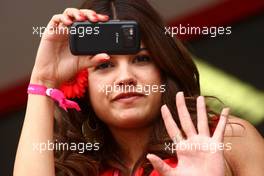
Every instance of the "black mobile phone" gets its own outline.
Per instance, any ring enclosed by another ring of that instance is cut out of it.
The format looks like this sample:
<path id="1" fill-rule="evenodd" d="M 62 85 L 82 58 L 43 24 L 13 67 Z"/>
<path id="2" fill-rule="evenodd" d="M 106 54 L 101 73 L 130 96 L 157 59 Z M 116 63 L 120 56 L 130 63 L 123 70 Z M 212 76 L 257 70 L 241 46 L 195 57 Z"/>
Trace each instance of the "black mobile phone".
<path id="1" fill-rule="evenodd" d="M 70 28 L 69 42 L 71 53 L 74 55 L 92 55 L 104 52 L 108 54 L 134 54 L 140 51 L 140 33 L 138 24 L 136 21 L 126 20 L 111 20 L 106 22 L 99 22 L 95 23 L 86 21 L 87 22 L 75 22 Z"/>

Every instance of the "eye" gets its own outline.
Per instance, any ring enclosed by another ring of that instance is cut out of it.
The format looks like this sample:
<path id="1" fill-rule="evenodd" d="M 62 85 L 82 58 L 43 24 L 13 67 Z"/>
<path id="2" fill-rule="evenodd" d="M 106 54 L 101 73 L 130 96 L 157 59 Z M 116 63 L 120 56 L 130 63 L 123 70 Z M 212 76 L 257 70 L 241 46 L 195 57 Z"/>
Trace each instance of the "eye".
<path id="1" fill-rule="evenodd" d="M 150 56 L 146 55 L 139 55 L 135 57 L 133 61 L 134 63 L 143 62 L 147 62 L 151 61 L 151 60 Z"/>
<path id="2" fill-rule="evenodd" d="M 101 69 L 105 69 L 110 68 L 114 65 L 110 62 L 106 62 L 102 63 L 96 66 L 95 69 L 96 70 Z"/>

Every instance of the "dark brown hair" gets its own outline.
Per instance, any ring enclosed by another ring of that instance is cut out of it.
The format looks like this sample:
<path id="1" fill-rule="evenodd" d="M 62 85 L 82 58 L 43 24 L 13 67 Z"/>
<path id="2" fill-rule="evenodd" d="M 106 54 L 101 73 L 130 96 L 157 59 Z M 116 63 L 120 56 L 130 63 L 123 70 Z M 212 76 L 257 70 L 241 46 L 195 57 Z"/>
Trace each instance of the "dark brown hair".
<path id="1" fill-rule="evenodd" d="M 180 41 L 164 34 L 164 24 L 161 18 L 153 8 L 149 4 L 146 0 L 93 0 L 87 1 L 80 7 L 83 9 L 92 9 L 98 13 L 108 15 L 111 19 L 130 20 L 134 20 L 138 22 L 141 30 L 141 38 L 151 55 L 155 63 L 159 68 L 163 76 L 163 82 L 166 86 L 166 90 L 162 95 L 162 104 L 166 104 L 170 110 L 178 126 L 181 128 L 176 108 L 175 99 L 176 92 L 183 91 L 185 95 L 187 106 L 192 116 L 195 125 L 196 123 L 196 97 L 200 95 L 199 74 L 190 54 L 186 48 L 182 45 Z M 83 154 L 76 151 L 55 151 L 56 175 L 99 175 L 99 173 L 109 168 L 114 167 L 119 168 L 125 173 L 127 169 L 124 164 L 122 156 L 119 153 L 119 148 L 106 125 L 99 120 L 94 113 L 93 109 L 87 101 L 89 99 L 88 95 L 84 98 L 78 100 L 83 110 L 81 114 L 74 111 L 65 112 L 61 111 L 56 112 L 55 135 L 56 142 L 72 143 L 89 142 L 88 140 L 98 141 L 101 143 L 99 151 L 85 151 Z M 148 175 L 153 168 L 145 156 L 148 153 L 153 153 L 163 158 L 171 157 L 176 155 L 164 150 L 164 143 L 171 140 L 168 135 L 161 117 L 155 120 L 148 147 L 136 164 L 134 171 L 140 165 L 144 167 L 144 175 Z M 88 130 L 84 130 L 85 125 Z M 209 123 L 212 128 L 213 124 Z"/>

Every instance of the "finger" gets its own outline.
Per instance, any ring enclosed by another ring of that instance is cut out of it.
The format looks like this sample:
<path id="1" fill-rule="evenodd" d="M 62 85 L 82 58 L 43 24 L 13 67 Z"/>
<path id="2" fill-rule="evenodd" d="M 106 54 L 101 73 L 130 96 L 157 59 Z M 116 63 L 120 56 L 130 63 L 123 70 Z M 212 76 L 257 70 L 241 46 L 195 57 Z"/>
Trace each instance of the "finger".
<path id="1" fill-rule="evenodd" d="M 101 54 L 97 54 L 93 56 L 89 56 L 81 57 L 79 58 L 78 69 L 79 70 L 81 70 L 85 68 L 92 67 L 99 63 L 106 61 L 110 59 L 110 56 L 108 54 L 104 53 L 99 53 Z"/>
<path id="2" fill-rule="evenodd" d="M 56 27 L 60 24 L 62 23 L 63 25 L 67 26 L 71 24 L 72 22 L 72 20 L 65 15 L 59 14 L 55 14 L 57 15 L 53 15 L 53 17 L 52 17 L 50 22 L 52 25 L 52 26 Z"/>
<path id="3" fill-rule="evenodd" d="M 58 25 L 62 22 L 61 17 L 62 19 L 62 15 L 60 14 L 56 14 L 54 15 L 53 15 L 47 26 L 49 27 L 47 28 L 54 28 L 58 27 Z"/>
<path id="4" fill-rule="evenodd" d="M 194 126 L 189 113 L 187 108 L 186 105 L 183 92 L 178 92 L 176 95 L 176 104 L 180 121 L 182 128 L 184 131 L 187 137 L 191 137 L 197 134 Z"/>
<path id="5" fill-rule="evenodd" d="M 109 16 L 100 14 L 97 14 L 98 19 L 101 21 L 108 21 L 109 20 Z"/>
<path id="6" fill-rule="evenodd" d="M 181 132 L 174 120 L 167 106 L 165 105 L 164 104 L 161 108 L 161 112 L 163 120 L 165 124 L 165 126 L 169 135 L 172 140 L 178 142 L 177 140 L 179 139 L 180 140 L 179 138 L 183 139 Z"/>
<path id="7" fill-rule="evenodd" d="M 53 15 L 47 26 L 46 30 L 50 31 L 49 32 L 48 34 L 65 34 L 63 33 L 64 31 L 66 26 L 69 25 L 70 22 L 66 21 L 66 19 L 64 19 L 62 14 L 55 14 L 57 15 Z M 56 30 L 59 29 L 59 31 Z M 66 30 L 65 32 L 67 32 Z"/>
<path id="8" fill-rule="evenodd" d="M 82 21 L 86 20 L 85 16 L 83 16 L 83 15 L 78 9 L 74 8 L 67 8 L 63 13 L 63 14 L 68 16 L 76 20 L 77 21 Z"/>
<path id="9" fill-rule="evenodd" d="M 61 35 L 65 34 L 69 34 L 67 33 L 68 31 L 68 29 L 66 25 L 63 24 L 65 23 L 59 23 L 58 28 L 59 29 L 57 33 L 57 34 L 61 34 Z"/>
<path id="10" fill-rule="evenodd" d="M 89 21 L 96 22 L 99 20 L 97 15 L 95 11 L 86 9 L 82 9 L 80 10 L 84 16 L 88 18 Z"/>
<path id="11" fill-rule="evenodd" d="M 166 176 L 168 172 L 169 173 L 170 172 L 172 168 L 166 163 L 157 156 L 153 154 L 148 154 L 147 157 L 153 166 L 153 168 L 157 171 L 158 171 L 161 176 Z"/>
<path id="12" fill-rule="evenodd" d="M 62 14 L 61 17 L 61 22 L 66 26 L 71 25 L 73 23 L 72 19 L 68 16 L 64 14 Z"/>
<path id="13" fill-rule="evenodd" d="M 94 21 L 94 20 L 97 21 L 97 20 L 100 21 L 105 21 L 109 20 L 109 16 L 101 14 L 99 14 L 92 10 L 88 9 L 80 9 L 80 10 L 89 20 Z"/>
<path id="14" fill-rule="evenodd" d="M 54 14 L 47 26 L 47 30 L 49 30 L 49 34 L 67 34 L 68 31 L 67 30 L 68 28 L 66 27 L 72 23 L 71 19 L 70 19 L 65 15 L 60 14 L 56 14 L 55 16 Z"/>
<path id="15" fill-rule="evenodd" d="M 62 15 L 64 14 L 60 15 L 60 22 L 58 26 L 59 32 L 59 34 L 68 34 L 68 27 L 66 27 L 70 25 L 74 22 L 66 15 Z"/>
<path id="16" fill-rule="evenodd" d="M 204 135 L 209 137 L 210 136 L 208 124 L 208 119 L 206 109 L 205 100 L 203 96 L 199 96 L 197 99 L 197 117 L 198 123 L 197 121 L 198 132 L 199 134 Z"/>
<path id="17" fill-rule="evenodd" d="M 227 123 L 227 119 L 229 114 L 229 110 L 231 109 L 227 108 L 224 108 L 221 113 L 220 118 L 218 122 L 217 126 L 213 135 L 213 139 L 218 140 L 216 141 L 222 142 L 223 140 L 224 135 L 225 131 L 226 123 Z"/>

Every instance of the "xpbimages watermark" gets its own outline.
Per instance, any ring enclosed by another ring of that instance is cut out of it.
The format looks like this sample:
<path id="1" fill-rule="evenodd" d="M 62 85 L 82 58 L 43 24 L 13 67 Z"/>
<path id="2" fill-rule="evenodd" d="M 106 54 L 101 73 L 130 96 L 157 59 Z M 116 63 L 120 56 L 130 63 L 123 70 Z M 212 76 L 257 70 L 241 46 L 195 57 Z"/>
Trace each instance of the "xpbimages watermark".
<path id="1" fill-rule="evenodd" d="M 64 142 L 58 142 L 57 140 L 53 141 L 48 140 L 47 142 L 38 142 L 32 143 L 33 152 L 34 151 L 36 151 L 40 153 L 47 151 L 64 151 L 64 150 L 76 151 L 79 153 L 83 153 L 86 151 L 98 151 L 100 148 L 100 143 L 96 142 L 95 143 L 87 142 L 88 143 L 81 142 L 77 143 L 73 142 L 68 143 Z"/>
<path id="2" fill-rule="evenodd" d="M 221 26 L 209 26 L 211 27 L 205 26 L 201 26 L 203 27 L 197 26 L 191 26 L 190 24 L 184 25 L 180 24 L 177 26 L 166 26 L 165 29 L 165 34 L 170 36 L 173 37 L 177 35 L 208 35 L 213 38 L 218 36 L 225 35 L 229 35 L 233 32 L 231 31 L 232 27 L 230 26 L 225 27 Z"/>
<path id="3" fill-rule="evenodd" d="M 78 37 L 83 37 L 86 35 L 99 35 L 100 33 L 100 31 L 99 26 L 92 27 L 90 26 L 84 26 L 74 27 L 76 26 L 65 27 L 61 26 L 57 27 L 51 27 L 37 26 L 33 26 L 32 29 L 33 30 L 32 33 L 33 35 L 37 35 L 40 37 L 42 37 L 43 34 L 46 33 L 49 35 L 57 34 L 58 35 L 64 35 L 69 34 L 74 35 L 78 34 Z"/>
<path id="4" fill-rule="evenodd" d="M 230 143 L 223 143 L 217 142 L 207 143 L 191 142 L 193 143 L 183 142 L 177 142 L 179 143 L 172 142 L 174 143 L 169 142 L 165 142 L 165 147 L 163 148 L 167 151 L 171 151 L 171 153 L 175 153 L 177 151 L 207 151 L 211 153 L 216 153 L 217 151 L 226 150 L 231 150 L 232 148 L 232 144 Z"/>
<path id="5" fill-rule="evenodd" d="M 147 95 L 148 95 L 152 92 L 164 92 L 166 91 L 165 88 L 166 85 L 165 84 L 157 85 L 121 85 L 116 84 L 112 85 L 107 85 L 101 86 L 99 84 L 99 90 L 100 92 L 104 92 L 107 96 L 110 93 L 128 92 L 136 92 L 141 93 Z"/>

